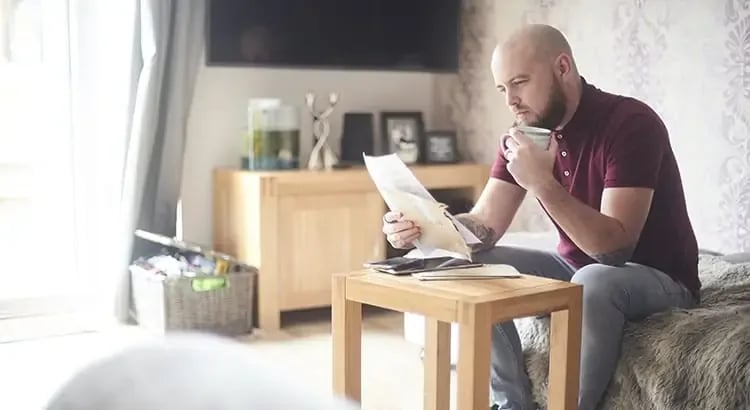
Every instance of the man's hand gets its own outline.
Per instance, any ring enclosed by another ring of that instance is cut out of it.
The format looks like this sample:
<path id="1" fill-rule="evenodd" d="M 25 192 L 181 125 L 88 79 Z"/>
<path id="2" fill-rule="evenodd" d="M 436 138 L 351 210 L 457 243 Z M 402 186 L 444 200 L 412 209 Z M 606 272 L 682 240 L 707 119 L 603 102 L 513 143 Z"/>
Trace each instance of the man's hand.
<path id="1" fill-rule="evenodd" d="M 394 248 L 401 249 L 409 249 L 415 246 L 413 242 L 418 239 L 421 233 L 421 229 L 415 222 L 405 219 L 401 213 L 397 212 L 389 212 L 384 215 L 382 231 L 385 234 L 388 241 Z"/>
<path id="2" fill-rule="evenodd" d="M 505 139 L 504 153 L 508 162 L 507 168 L 518 184 L 528 191 L 534 194 L 543 186 L 554 180 L 553 169 L 558 146 L 557 142 L 555 138 L 550 138 L 550 144 L 547 150 L 543 150 L 538 146 L 527 136 L 522 132 L 512 127 L 509 131 L 510 137 Z"/>

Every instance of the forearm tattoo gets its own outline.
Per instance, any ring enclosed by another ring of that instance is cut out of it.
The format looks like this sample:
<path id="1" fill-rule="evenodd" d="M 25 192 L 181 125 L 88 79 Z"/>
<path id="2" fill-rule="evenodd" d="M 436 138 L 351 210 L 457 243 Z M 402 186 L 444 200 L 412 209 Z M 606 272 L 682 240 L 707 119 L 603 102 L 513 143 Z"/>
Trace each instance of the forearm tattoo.
<path id="1" fill-rule="evenodd" d="M 629 246 L 611 252 L 596 254 L 591 255 L 592 259 L 602 264 L 612 266 L 621 266 L 630 260 L 634 251 L 634 246 Z"/>
<path id="2" fill-rule="evenodd" d="M 484 224 L 473 215 L 467 213 L 455 215 L 455 218 L 474 234 L 482 243 L 471 245 L 473 251 L 477 251 L 487 249 L 494 247 L 497 240 L 497 235 L 494 229 Z"/>

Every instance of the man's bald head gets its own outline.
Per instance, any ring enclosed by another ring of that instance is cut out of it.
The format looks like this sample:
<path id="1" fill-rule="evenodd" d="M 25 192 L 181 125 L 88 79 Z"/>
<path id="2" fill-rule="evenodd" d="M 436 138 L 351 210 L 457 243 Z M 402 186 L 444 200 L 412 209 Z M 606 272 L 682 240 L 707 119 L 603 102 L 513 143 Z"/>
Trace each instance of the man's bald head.
<path id="1" fill-rule="evenodd" d="M 524 54 L 538 62 L 544 62 L 551 63 L 562 54 L 572 56 L 571 48 L 568 42 L 562 33 L 557 29 L 551 26 L 542 24 L 532 24 L 523 26 L 514 32 L 502 45 L 500 49 L 503 56 L 514 57 L 519 54 L 524 55 Z"/>
<path id="2" fill-rule="evenodd" d="M 552 26 L 539 24 L 523 25 L 511 34 L 502 44 L 498 44 L 493 52 L 491 68 L 497 89 L 506 95 L 506 102 L 511 110 L 516 116 L 516 122 L 548 128 L 556 128 L 569 117 L 570 108 L 574 107 L 580 92 L 580 77 L 573 59 L 570 45 L 562 33 Z"/>

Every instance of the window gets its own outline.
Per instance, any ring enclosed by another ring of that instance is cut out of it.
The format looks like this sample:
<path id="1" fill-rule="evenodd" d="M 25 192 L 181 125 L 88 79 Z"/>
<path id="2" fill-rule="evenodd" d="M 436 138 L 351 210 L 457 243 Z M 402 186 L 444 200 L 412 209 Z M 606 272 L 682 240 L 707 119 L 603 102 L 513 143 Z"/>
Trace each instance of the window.
<path id="1" fill-rule="evenodd" d="M 73 159 L 71 146 L 68 0 L 0 0 L 0 246 L 3 264 L 0 274 L 0 304 L 12 300 L 58 296 L 75 289 L 75 273 Z"/>

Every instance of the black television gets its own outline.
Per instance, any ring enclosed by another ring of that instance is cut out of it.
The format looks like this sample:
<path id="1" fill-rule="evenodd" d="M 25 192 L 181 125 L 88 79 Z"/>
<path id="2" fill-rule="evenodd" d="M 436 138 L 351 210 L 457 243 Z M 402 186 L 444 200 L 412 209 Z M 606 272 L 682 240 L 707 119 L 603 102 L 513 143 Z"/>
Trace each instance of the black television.
<path id="1" fill-rule="evenodd" d="M 206 64 L 210 66 L 245 66 L 335 69 L 388 70 L 438 72 L 454 72 L 458 69 L 460 37 L 460 0 L 208 0 L 206 35 Z"/>

